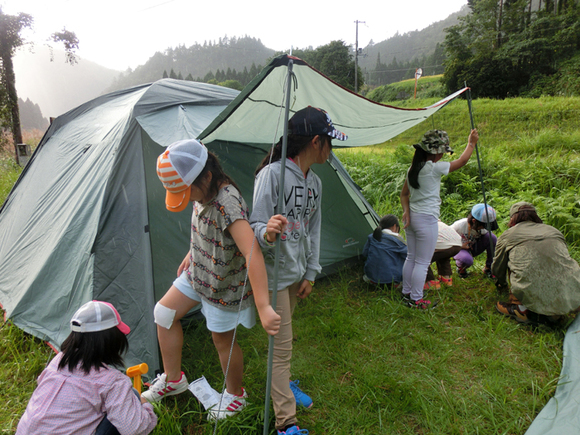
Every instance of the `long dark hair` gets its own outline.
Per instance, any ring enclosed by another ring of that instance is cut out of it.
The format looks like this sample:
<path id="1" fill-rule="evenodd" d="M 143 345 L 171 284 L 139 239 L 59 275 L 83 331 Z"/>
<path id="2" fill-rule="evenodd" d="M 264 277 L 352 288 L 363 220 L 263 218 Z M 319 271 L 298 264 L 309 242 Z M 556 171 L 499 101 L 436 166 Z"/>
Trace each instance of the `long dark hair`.
<path id="1" fill-rule="evenodd" d="M 378 241 L 382 241 L 382 230 L 390 228 L 395 225 L 400 228 L 399 220 L 395 215 L 391 214 L 386 214 L 388 215 L 383 216 L 379 222 L 379 226 L 374 229 L 373 234 L 373 238 Z"/>
<path id="2" fill-rule="evenodd" d="M 232 178 L 225 173 L 221 165 L 217 156 L 208 150 L 208 157 L 205 165 L 201 172 L 193 183 L 194 185 L 198 187 L 203 191 L 207 188 L 207 192 L 204 193 L 206 198 L 213 198 L 218 194 L 220 186 L 224 183 L 233 185 L 238 191 L 240 190 Z M 212 177 L 209 186 L 204 186 L 202 182 L 208 172 L 212 172 Z"/>
<path id="3" fill-rule="evenodd" d="M 61 346 L 63 356 L 58 366 L 59 370 L 66 368 L 72 372 L 78 365 L 88 375 L 93 367 L 97 371 L 107 365 L 123 367 L 123 355 L 128 348 L 128 341 L 126 335 L 115 327 L 96 332 L 71 332 Z"/>
<path id="4" fill-rule="evenodd" d="M 304 136 L 292 134 L 289 134 L 287 144 L 287 157 L 294 158 L 300 154 L 308 145 L 313 140 L 315 136 Z M 259 164 L 255 172 L 255 176 L 267 165 L 272 162 L 281 160 L 282 144 L 282 136 L 275 145 Z M 319 136 L 323 137 L 325 136 L 321 135 Z"/>
<path id="5" fill-rule="evenodd" d="M 522 207 L 519 211 L 512 215 L 509 223 L 509 227 L 512 227 L 516 225 L 521 222 L 528 221 L 539 223 L 543 223 L 542 219 L 537 214 L 536 210 L 530 208 L 526 208 Z"/>
<path id="6" fill-rule="evenodd" d="M 425 162 L 430 158 L 430 153 L 428 153 L 422 149 L 417 147 L 414 154 L 411 166 L 408 173 L 408 181 L 411 187 L 418 189 L 420 186 L 418 180 L 419 173 L 425 164 Z"/>

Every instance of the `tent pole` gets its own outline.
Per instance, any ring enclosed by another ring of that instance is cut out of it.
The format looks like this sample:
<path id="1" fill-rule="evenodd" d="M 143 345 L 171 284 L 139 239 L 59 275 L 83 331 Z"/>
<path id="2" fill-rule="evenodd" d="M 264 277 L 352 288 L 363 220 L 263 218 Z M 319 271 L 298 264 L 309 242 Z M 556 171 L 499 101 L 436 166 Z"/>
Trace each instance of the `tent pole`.
<path id="1" fill-rule="evenodd" d="M 289 58 L 286 95 L 283 137 L 281 155 L 281 170 L 278 197 L 277 212 L 283 215 L 284 199 L 285 169 L 286 163 L 288 130 L 289 110 L 292 78 L 293 60 Z M 267 377 L 264 414 L 264 422 L 263 435 L 268 435 L 269 423 L 269 414 L 272 373 L 274 345 L 274 336 L 269 336 L 269 343 L 267 369 Z M 280 254 L 281 242 L 280 238 L 281 234 L 276 235 L 275 258 L 275 262 L 271 303 L 272 307 L 276 310 L 277 302 L 277 295 L 278 275 Z"/>
<path id="2" fill-rule="evenodd" d="M 493 258 L 495 248 L 493 239 L 492 238 L 491 223 L 489 217 L 487 206 L 486 194 L 482 172 L 481 163 L 479 155 L 479 149 L 477 143 L 475 146 L 477 160 L 478 162 L 479 175 L 485 210 L 487 221 L 486 225 L 489 236 L 489 241 Z M 476 128 L 474 123 L 472 109 L 471 88 L 467 88 L 467 94 L 468 104 L 471 126 L 472 130 Z M 467 87 L 467 83 L 465 81 L 465 87 Z"/>

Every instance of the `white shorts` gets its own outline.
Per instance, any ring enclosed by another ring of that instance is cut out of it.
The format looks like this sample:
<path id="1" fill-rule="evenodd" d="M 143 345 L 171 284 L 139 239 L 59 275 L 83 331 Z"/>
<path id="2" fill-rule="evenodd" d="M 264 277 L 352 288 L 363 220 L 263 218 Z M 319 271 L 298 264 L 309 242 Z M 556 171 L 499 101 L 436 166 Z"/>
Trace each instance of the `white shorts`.
<path id="1" fill-rule="evenodd" d="M 206 319 L 207 328 L 212 332 L 221 333 L 233 330 L 239 323 L 249 329 L 255 325 L 256 319 L 255 307 L 253 305 L 242 310 L 228 311 L 218 308 L 202 298 L 192 287 L 187 277 L 186 271 L 183 271 L 181 275 L 172 283 L 183 294 L 194 301 L 201 302 L 201 310 Z"/>

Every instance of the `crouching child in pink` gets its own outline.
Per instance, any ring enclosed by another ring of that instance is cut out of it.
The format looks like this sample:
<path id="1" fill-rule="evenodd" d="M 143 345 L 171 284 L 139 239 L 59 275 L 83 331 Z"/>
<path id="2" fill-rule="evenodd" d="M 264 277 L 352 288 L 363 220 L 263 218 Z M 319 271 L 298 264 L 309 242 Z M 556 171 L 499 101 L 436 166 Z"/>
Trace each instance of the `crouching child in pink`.
<path id="1" fill-rule="evenodd" d="M 157 425 L 157 418 L 151 405 L 139 397 L 130 380 L 127 376 L 112 366 L 123 366 L 122 356 L 128 348 L 127 335 L 131 330 L 121 319 L 113 305 L 99 301 L 92 301 L 83 305 L 73 316 L 70 322 L 71 332 L 61 346 L 61 351 L 49 364 L 38 378 L 38 384 L 19 423 L 16 434 L 21 435 L 49 434 L 54 435 L 94 434 L 99 435 L 148 435 Z"/>

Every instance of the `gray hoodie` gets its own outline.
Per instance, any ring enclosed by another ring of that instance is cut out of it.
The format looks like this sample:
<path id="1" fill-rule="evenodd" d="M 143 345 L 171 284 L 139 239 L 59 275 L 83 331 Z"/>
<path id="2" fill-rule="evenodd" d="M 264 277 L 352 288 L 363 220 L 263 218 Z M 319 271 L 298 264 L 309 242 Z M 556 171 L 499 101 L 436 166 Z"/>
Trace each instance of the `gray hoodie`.
<path id="1" fill-rule="evenodd" d="M 285 197 L 283 210 L 277 210 L 281 162 L 274 162 L 262 169 L 256 177 L 254 188 L 253 207 L 250 219 L 250 223 L 262 248 L 268 274 L 269 288 L 273 290 L 273 276 L 275 264 L 275 247 L 267 244 L 264 237 L 268 220 L 275 214 L 283 214 L 288 220 L 286 231 L 280 236 L 281 244 L 277 291 L 283 289 L 290 285 L 305 279 L 313 281 L 321 270 L 319 262 L 321 217 L 321 201 L 322 185 L 320 179 L 313 171 L 309 170 L 305 179 L 301 169 L 290 159 L 286 159 L 286 164 L 284 193 Z"/>

